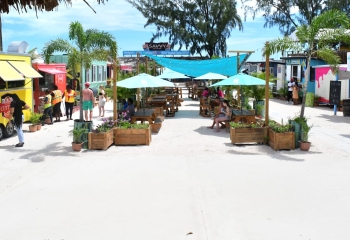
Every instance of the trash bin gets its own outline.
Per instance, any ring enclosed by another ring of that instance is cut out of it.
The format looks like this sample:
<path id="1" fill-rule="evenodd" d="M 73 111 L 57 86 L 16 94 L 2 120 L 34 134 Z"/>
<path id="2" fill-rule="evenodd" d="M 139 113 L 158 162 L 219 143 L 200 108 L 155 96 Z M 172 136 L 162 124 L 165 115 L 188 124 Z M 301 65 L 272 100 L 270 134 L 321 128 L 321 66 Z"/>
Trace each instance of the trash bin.
<path id="1" fill-rule="evenodd" d="M 343 99 L 342 102 L 342 106 L 343 116 L 346 117 L 350 117 L 350 99 Z"/>
<path id="2" fill-rule="evenodd" d="M 75 119 L 74 122 L 74 129 L 81 128 L 86 128 L 87 130 L 87 132 L 91 132 L 92 130 L 93 122 L 91 121 L 85 121 L 81 122 L 79 119 Z M 81 140 L 83 143 L 82 148 L 84 149 L 88 149 L 88 133 L 82 134 Z"/>

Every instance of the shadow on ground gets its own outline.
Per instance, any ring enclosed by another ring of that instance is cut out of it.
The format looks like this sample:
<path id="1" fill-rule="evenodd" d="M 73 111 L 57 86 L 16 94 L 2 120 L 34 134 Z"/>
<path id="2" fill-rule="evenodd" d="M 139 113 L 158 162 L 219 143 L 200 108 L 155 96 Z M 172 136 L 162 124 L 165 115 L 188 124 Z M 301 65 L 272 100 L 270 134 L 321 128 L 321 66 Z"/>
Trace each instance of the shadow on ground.
<path id="1" fill-rule="evenodd" d="M 19 159 L 29 159 L 31 162 L 36 163 L 45 161 L 46 156 L 47 157 L 55 157 L 59 156 L 66 157 L 78 157 L 72 150 L 71 146 L 59 146 L 60 142 L 56 142 L 48 145 L 41 149 L 34 149 L 18 148 L 17 147 L 15 153 L 24 154 L 20 156 Z M 14 152 L 14 146 L 12 145 L 9 145 L 5 146 L 0 146 L 0 150 L 1 149 L 11 152 Z"/>

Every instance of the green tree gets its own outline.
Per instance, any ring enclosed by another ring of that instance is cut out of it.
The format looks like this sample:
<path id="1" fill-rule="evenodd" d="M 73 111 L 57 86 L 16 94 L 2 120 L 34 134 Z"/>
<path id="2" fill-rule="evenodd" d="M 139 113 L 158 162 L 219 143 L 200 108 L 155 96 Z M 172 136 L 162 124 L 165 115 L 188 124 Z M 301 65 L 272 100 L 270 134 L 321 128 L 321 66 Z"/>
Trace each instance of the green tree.
<path id="1" fill-rule="evenodd" d="M 72 69 L 76 69 L 78 64 L 81 66 L 81 76 L 83 76 L 83 69 L 90 69 L 93 60 L 97 60 L 104 61 L 110 56 L 115 60 L 117 53 L 117 44 L 113 36 L 108 33 L 103 31 L 99 31 L 95 29 L 89 29 L 84 31 L 83 26 L 78 22 L 72 22 L 69 27 L 69 38 L 72 42 L 59 38 L 51 41 L 47 43 L 43 49 L 43 54 L 46 63 L 49 63 L 49 59 L 51 55 L 55 52 L 66 52 L 68 55 L 68 66 Z M 80 121 L 83 121 L 82 96 L 82 91 L 83 81 L 81 81 L 80 86 Z"/>
<path id="2" fill-rule="evenodd" d="M 312 19 L 310 25 L 304 25 L 297 27 L 296 35 L 299 41 L 297 42 L 288 37 L 276 39 L 266 44 L 263 50 L 263 55 L 269 55 L 287 50 L 294 50 L 298 51 L 302 50 L 303 46 L 306 46 L 305 52 L 306 64 L 307 68 L 305 74 L 305 81 L 303 89 L 303 99 L 301 108 L 300 117 L 304 117 L 306 93 L 310 75 L 310 63 L 313 56 L 324 60 L 332 66 L 332 70 L 336 72 L 340 62 L 340 58 L 332 47 L 334 42 L 341 42 L 350 43 L 349 35 L 346 32 L 350 22 L 346 13 L 335 10 L 330 10 Z"/>
<path id="3" fill-rule="evenodd" d="M 245 14 L 245 18 L 250 13 L 254 18 L 259 13 L 263 13 L 263 17 L 265 21 L 264 27 L 273 27 L 278 26 L 281 33 L 285 36 L 289 36 L 298 26 L 305 25 L 310 25 L 313 18 L 329 10 L 336 9 L 341 10 L 350 16 L 350 5 L 348 0 L 278 0 L 256 0 L 256 4 L 251 5 L 251 0 L 241 0 L 244 6 Z"/>
<path id="4" fill-rule="evenodd" d="M 179 49 L 185 48 L 189 50 L 191 54 L 197 53 L 202 56 L 202 52 L 206 52 L 210 58 L 214 55 L 225 56 L 227 51 L 226 39 L 230 37 L 232 29 L 238 27 L 239 31 L 243 29 L 242 21 L 237 12 L 235 0 L 165 0 L 152 1 L 146 0 L 126 0 L 142 13 L 147 20 L 145 27 L 149 26 L 153 24 L 156 26 L 156 31 L 151 39 L 151 41 L 168 35 L 172 50 L 175 45 L 179 45 Z"/>

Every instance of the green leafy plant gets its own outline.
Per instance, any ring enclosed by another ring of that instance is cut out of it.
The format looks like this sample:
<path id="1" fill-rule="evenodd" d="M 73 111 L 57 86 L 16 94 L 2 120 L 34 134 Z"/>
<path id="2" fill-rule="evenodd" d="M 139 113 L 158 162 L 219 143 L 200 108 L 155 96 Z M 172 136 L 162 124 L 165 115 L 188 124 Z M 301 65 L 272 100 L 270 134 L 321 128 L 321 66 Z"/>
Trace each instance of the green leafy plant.
<path id="1" fill-rule="evenodd" d="M 310 131 L 313 126 L 314 125 L 308 125 L 307 122 L 303 122 L 301 125 L 302 129 L 301 136 L 301 141 L 304 142 L 308 142 L 308 138 L 309 134 Z"/>
<path id="2" fill-rule="evenodd" d="M 32 112 L 30 116 L 29 120 L 33 125 L 37 125 L 40 124 L 41 120 L 41 118 L 43 114 L 34 112 Z"/>
<path id="3" fill-rule="evenodd" d="M 113 120 L 112 116 L 107 118 L 103 118 L 102 121 L 103 121 L 102 123 L 97 125 L 93 131 L 94 133 L 107 132 L 116 127 L 117 127 L 117 121 Z"/>
<path id="4" fill-rule="evenodd" d="M 275 132 L 280 133 L 287 132 L 291 132 L 292 130 L 292 125 L 290 124 L 285 124 L 284 125 L 283 120 L 282 118 L 282 123 L 280 124 L 273 120 L 271 120 L 270 119 L 269 124 L 268 126 Z"/>
<path id="5" fill-rule="evenodd" d="M 256 104 L 255 106 L 256 114 L 257 116 L 262 115 L 263 110 L 264 106 L 262 105 L 260 105 Z"/>
<path id="6" fill-rule="evenodd" d="M 69 131 L 69 136 L 73 136 L 73 143 L 82 143 L 81 138 L 82 135 L 88 132 L 89 131 L 85 128 L 75 128 Z"/>
<path id="7" fill-rule="evenodd" d="M 237 122 L 238 123 L 234 122 L 230 122 L 230 126 L 233 128 L 259 128 L 264 127 L 264 123 L 262 122 L 253 123 L 249 124 Z"/>

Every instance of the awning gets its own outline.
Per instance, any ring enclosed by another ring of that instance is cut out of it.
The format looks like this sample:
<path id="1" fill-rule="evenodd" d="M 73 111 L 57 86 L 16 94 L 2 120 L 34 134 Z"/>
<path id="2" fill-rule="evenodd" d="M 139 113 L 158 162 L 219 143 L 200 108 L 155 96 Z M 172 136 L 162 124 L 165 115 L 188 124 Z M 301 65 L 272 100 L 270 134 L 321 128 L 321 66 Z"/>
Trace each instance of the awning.
<path id="1" fill-rule="evenodd" d="M 38 70 L 40 70 L 40 71 L 55 75 L 56 74 L 66 74 L 66 72 L 58 69 L 53 68 L 39 67 L 38 66 Z"/>
<path id="2" fill-rule="evenodd" d="M 11 81 L 24 80 L 24 77 L 19 73 L 6 61 L 0 61 L 0 77 L 5 81 Z"/>
<path id="3" fill-rule="evenodd" d="M 20 61 L 8 61 L 11 65 L 26 77 L 29 78 L 41 78 L 43 77 L 28 64 L 26 62 Z"/>

